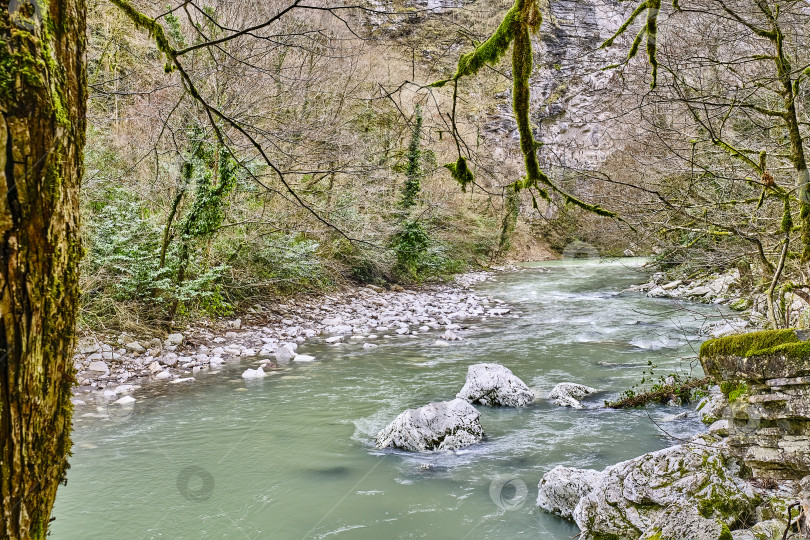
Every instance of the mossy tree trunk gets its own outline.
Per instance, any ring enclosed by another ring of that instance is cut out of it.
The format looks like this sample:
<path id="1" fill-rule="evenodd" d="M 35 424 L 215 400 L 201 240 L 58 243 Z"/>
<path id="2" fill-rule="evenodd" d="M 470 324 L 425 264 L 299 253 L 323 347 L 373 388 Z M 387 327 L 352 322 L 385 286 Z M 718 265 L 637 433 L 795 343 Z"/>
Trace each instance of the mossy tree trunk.
<path id="1" fill-rule="evenodd" d="M 38 0 L 34 3 L 1 1 L 0 13 L 0 217 L 0 538 L 45 538 L 58 485 L 65 480 L 70 443 L 71 415 L 70 391 L 74 378 L 72 359 L 78 298 L 78 267 L 81 254 L 79 231 L 79 188 L 83 170 L 86 106 L 85 51 L 85 0 Z"/>

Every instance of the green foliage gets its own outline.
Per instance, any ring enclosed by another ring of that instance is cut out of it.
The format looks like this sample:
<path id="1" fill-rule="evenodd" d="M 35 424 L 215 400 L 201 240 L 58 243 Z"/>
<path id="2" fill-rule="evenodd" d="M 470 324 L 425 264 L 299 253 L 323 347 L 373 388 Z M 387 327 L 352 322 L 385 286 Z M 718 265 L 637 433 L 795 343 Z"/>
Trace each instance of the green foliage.
<path id="1" fill-rule="evenodd" d="M 421 107 L 417 104 L 415 114 L 415 126 L 409 144 L 407 155 L 406 181 L 402 191 L 402 198 L 400 202 L 401 207 L 407 210 L 415 205 L 421 189 L 422 172 L 420 163 L 421 157 L 420 143 L 423 120 L 421 111 Z"/>
<path id="2" fill-rule="evenodd" d="M 173 13 L 169 12 L 164 18 L 168 27 L 168 35 L 180 48 L 185 47 L 185 40 L 180 23 L 179 18 Z M 167 5 L 167 11 L 172 8 Z"/>
<path id="3" fill-rule="evenodd" d="M 194 203 L 183 224 L 183 234 L 186 241 L 191 237 L 202 237 L 214 233 L 221 225 L 225 216 L 225 200 L 236 184 L 237 178 L 237 163 L 228 151 L 224 149 L 220 149 L 217 167 L 218 175 L 218 185 L 211 185 L 214 157 L 212 149 L 201 143 L 197 143 L 194 153 L 191 159 L 185 166 L 189 178 L 194 178 L 194 171 L 201 171 L 196 177 L 196 190 Z"/>
<path id="4" fill-rule="evenodd" d="M 170 251 L 167 265 L 162 268 L 157 264 L 161 233 L 159 223 L 133 195 L 120 188 L 110 188 L 100 200 L 92 201 L 86 230 L 88 251 L 84 263 L 83 272 L 89 279 L 84 291 L 85 309 L 106 309 L 106 304 L 99 304 L 106 296 L 117 302 L 139 301 L 152 307 L 150 317 L 160 318 L 162 312 L 174 302 L 191 305 L 200 303 L 204 311 L 216 307 L 214 311 L 221 312 L 229 309 L 215 284 L 220 280 L 228 268 L 225 264 L 209 267 L 196 256 L 191 258 L 191 279 L 178 283 L 174 278 L 178 261 L 178 249 Z"/>
<path id="5" fill-rule="evenodd" d="M 793 228 L 793 224 L 789 199 L 786 195 L 784 198 L 784 208 L 783 215 L 780 228 L 780 232 L 789 233 Z"/>
<path id="6" fill-rule="evenodd" d="M 334 285 L 334 280 L 319 254 L 320 243 L 303 235 L 293 234 L 279 234 L 254 240 L 249 247 L 247 264 L 251 276 L 265 281 L 268 287 L 283 293 L 289 293 L 305 290 L 324 290 Z"/>
<path id="7" fill-rule="evenodd" d="M 657 366 L 648 360 L 648 370 L 644 370 L 642 378 L 640 382 L 622 393 L 616 401 L 605 401 L 605 406 L 611 408 L 629 408 L 640 407 L 650 403 L 664 404 L 674 401 L 681 403 L 688 403 L 699 396 L 708 386 L 711 381 L 707 378 L 685 377 L 677 373 L 661 376 L 656 380 L 652 379 Z M 649 381 L 653 381 L 651 385 L 645 386 Z"/>
<path id="8" fill-rule="evenodd" d="M 396 269 L 402 275 L 410 279 L 418 279 L 421 271 L 426 267 L 426 258 L 430 244 L 430 239 L 420 223 L 416 221 L 406 221 L 400 231 L 393 236 L 391 246 L 395 253 L 397 262 Z"/>

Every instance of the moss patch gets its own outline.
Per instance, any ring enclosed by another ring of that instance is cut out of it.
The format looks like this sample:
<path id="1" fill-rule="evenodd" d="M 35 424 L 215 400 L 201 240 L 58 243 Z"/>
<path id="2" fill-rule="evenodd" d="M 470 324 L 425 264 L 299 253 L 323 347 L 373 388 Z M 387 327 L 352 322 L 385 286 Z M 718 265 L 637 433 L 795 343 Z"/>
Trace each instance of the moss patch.
<path id="1" fill-rule="evenodd" d="M 700 348 L 700 357 L 733 356 L 745 357 L 758 356 L 766 354 L 772 354 L 777 348 L 782 347 L 786 350 L 794 348 L 798 344 L 810 347 L 810 343 L 802 342 L 792 328 L 783 330 L 770 330 L 730 336 L 706 341 Z"/>

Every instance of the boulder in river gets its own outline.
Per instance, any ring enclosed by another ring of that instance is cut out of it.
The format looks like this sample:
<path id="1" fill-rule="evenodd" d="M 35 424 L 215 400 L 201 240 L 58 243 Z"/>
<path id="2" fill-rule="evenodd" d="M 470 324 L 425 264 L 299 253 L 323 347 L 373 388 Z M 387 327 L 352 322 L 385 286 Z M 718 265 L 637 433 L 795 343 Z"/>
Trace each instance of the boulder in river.
<path id="1" fill-rule="evenodd" d="M 582 531 L 582 538 L 637 538 L 715 540 L 719 538 L 733 538 L 729 530 L 737 528 L 744 517 L 753 515 L 759 499 L 750 484 L 738 477 L 739 465 L 729 454 L 727 445 L 708 435 L 701 435 L 688 443 L 649 453 L 607 468 L 600 472 L 557 467 L 545 475 L 539 485 L 538 506 L 547 511 L 573 519 Z"/>
<path id="2" fill-rule="evenodd" d="M 566 407 L 571 407 L 579 409 L 584 408 L 579 400 L 588 395 L 597 391 L 596 389 L 583 385 L 574 383 L 564 382 L 556 385 L 549 394 L 548 398 L 556 405 Z"/>
<path id="3" fill-rule="evenodd" d="M 569 519 L 573 518 L 573 512 L 580 500 L 591 492 L 604 473 L 595 470 L 571 468 L 558 466 L 545 474 L 540 483 L 537 504 L 541 508 L 549 512 Z"/>
<path id="4" fill-rule="evenodd" d="M 256 369 L 249 369 L 245 370 L 242 374 L 242 378 L 247 379 L 257 379 L 262 378 L 268 375 L 263 371 L 262 367 L 260 367 Z"/>
<path id="5" fill-rule="evenodd" d="M 419 408 L 407 410 L 398 415 L 394 421 L 379 432 L 375 438 L 376 448 L 395 448 L 420 452 L 442 450 L 453 450 L 477 443 L 483 438 L 484 432 L 480 422 L 480 414 L 472 405 L 461 399 L 455 399 L 451 401 L 433 403 Z"/>
<path id="6" fill-rule="evenodd" d="M 520 407 L 530 405 L 535 397 L 534 393 L 522 380 L 517 377 L 507 368 L 499 364 L 486 363 L 482 364 L 476 364 L 469 367 L 465 384 L 456 397 L 472 403 L 478 403 L 483 405 Z"/>

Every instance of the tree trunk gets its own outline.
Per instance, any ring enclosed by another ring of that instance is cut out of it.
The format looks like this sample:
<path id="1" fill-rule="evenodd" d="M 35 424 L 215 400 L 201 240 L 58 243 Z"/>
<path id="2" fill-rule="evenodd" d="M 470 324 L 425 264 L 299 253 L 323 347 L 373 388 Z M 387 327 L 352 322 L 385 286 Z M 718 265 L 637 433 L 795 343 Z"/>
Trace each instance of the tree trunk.
<path id="1" fill-rule="evenodd" d="M 85 44 L 85 0 L 16 1 L 0 0 L 0 243 L 0 538 L 45 538 L 58 485 L 65 480 L 70 449 L 72 365 L 75 322 L 79 295 L 78 273 L 81 250 L 79 231 L 79 189 L 82 176 L 86 113 Z"/>

